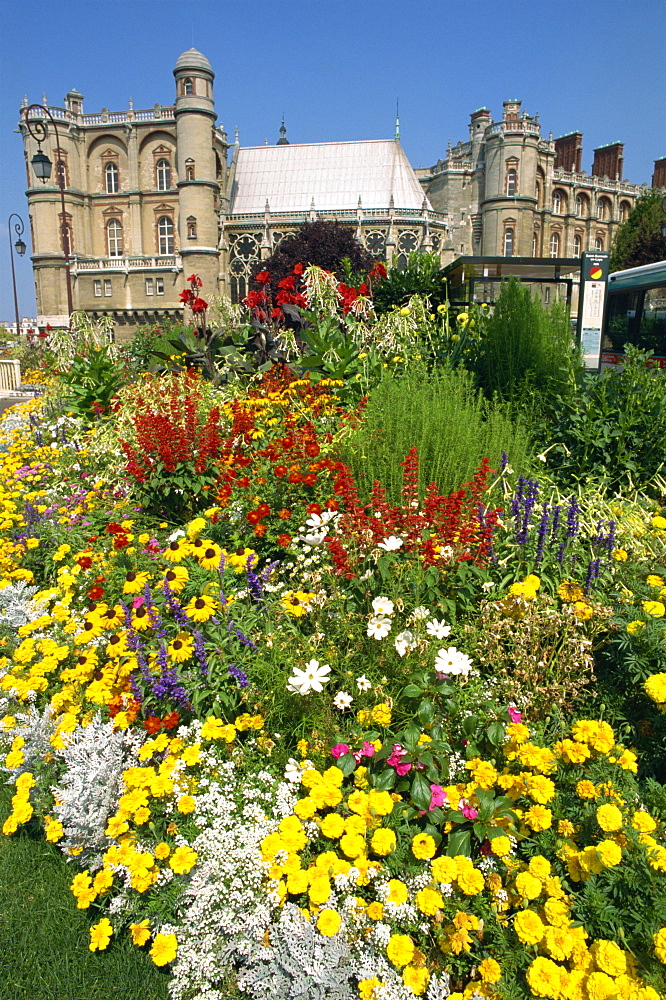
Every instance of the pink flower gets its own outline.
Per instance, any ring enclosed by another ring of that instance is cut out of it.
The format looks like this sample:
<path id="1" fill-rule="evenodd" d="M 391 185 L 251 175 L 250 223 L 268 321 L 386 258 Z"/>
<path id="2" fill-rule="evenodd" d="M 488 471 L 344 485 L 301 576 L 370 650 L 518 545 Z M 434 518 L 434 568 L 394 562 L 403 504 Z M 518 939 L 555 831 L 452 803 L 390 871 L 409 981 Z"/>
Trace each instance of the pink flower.
<path id="1" fill-rule="evenodd" d="M 461 811 L 465 818 L 472 820 L 476 819 L 478 815 L 478 810 L 467 803 L 463 805 Z"/>
<path id="2" fill-rule="evenodd" d="M 431 795 L 431 799 L 429 807 L 429 812 L 441 806 L 446 802 L 448 798 L 447 794 L 443 788 L 436 784 L 430 784 Z"/>
<path id="3" fill-rule="evenodd" d="M 364 741 L 361 751 L 361 756 L 366 757 L 374 757 L 376 750 L 373 744 L 367 741 Z"/>
<path id="4" fill-rule="evenodd" d="M 412 764 L 407 762 L 400 763 L 402 757 L 407 756 L 407 752 L 401 745 L 398 744 L 394 745 L 392 754 L 387 759 L 387 763 L 394 768 L 396 772 L 399 776 L 403 776 L 411 770 Z"/>
<path id="5" fill-rule="evenodd" d="M 522 718 L 522 713 L 513 706 L 509 706 L 507 710 L 512 723 L 520 723 Z"/>
<path id="6" fill-rule="evenodd" d="M 336 745 L 332 748 L 331 753 L 336 760 L 342 756 L 350 752 L 350 748 L 349 745 L 340 743 Z"/>
<path id="7" fill-rule="evenodd" d="M 145 603 L 145 598 L 141 595 L 136 595 L 133 600 L 132 604 L 132 608 L 135 609 L 141 606 Z"/>

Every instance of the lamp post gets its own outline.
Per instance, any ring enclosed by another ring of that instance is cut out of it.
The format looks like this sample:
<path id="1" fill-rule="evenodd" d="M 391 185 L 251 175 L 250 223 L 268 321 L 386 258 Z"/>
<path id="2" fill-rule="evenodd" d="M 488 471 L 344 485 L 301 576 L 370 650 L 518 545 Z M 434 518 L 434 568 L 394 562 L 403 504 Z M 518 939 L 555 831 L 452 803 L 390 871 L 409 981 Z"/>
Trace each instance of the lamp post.
<path id="1" fill-rule="evenodd" d="M 24 109 L 23 115 L 25 125 L 29 133 L 38 143 L 38 150 L 32 158 L 31 162 L 36 176 L 45 184 L 51 175 L 52 163 L 48 156 L 41 151 L 41 143 L 46 140 L 48 129 L 44 122 L 37 118 L 30 120 L 30 112 L 38 111 L 49 120 L 53 127 L 56 139 L 56 150 L 60 149 L 60 140 L 57 124 L 49 109 L 43 105 L 33 104 Z M 65 261 L 68 313 L 70 318 L 73 311 L 73 305 L 70 266 L 70 251 L 64 194 L 65 186 L 64 169 L 62 172 L 56 165 L 56 176 L 61 198 L 61 231 L 62 247 Z"/>
<path id="2" fill-rule="evenodd" d="M 16 332 L 18 337 L 20 333 L 20 318 L 16 285 L 14 259 L 14 247 L 19 256 L 23 256 L 26 251 L 26 244 L 21 238 L 24 231 L 24 223 L 20 216 L 16 213 L 12 213 L 8 220 L 11 267 L 14 299 L 16 320 Z M 19 220 L 13 225 L 17 236 L 15 244 L 12 244 L 12 236 L 11 231 L 12 219 Z"/>

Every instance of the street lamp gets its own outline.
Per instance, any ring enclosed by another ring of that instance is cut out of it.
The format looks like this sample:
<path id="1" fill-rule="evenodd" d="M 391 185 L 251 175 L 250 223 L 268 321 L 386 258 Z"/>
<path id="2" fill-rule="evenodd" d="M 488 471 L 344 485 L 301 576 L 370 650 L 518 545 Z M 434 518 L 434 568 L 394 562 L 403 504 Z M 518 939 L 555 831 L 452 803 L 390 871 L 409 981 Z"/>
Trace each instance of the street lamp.
<path id="1" fill-rule="evenodd" d="M 42 152 L 41 143 L 46 140 L 48 132 L 47 126 L 38 118 L 30 119 L 30 112 L 37 111 L 48 118 L 52 125 L 55 133 L 57 151 L 61 148 L 57 124 L 49 109 L 43 105 L 33 104 L 24 109 L 23 114 L 25 125 L 29 133 L 38 143 L 38 150 L 32 158 L 31 162 L 36 176 L 45 184 L 51 175 L 52 163 L 48 156 Z M 60 192 L 61 200 L 61 237 L 65 264 L 68 310 L 68 314 L 71 318 L 73 307 L 70 266 L 70 252 L 69 237 L 66 219 L 66 213 L 64 193 L 65 189 L 64 170 L 56 168 L 56 178 Z"/>
<path id="2" fill-rule="evenodd" d="M 19 256 L 23 256 L 26 251 L 26 243 L 21 239 L 24 229 L 24 223 L 20 216 L 16 213 L 12 213 L 8 220 L 9 241 L 14 300 L 16 320 L 16 332 L 18 337 L 20 333 L 20 317 L 18 303 L 14 262 L 14 247 Z M 16 244 L 12 244 L 11 225 L 14 218 L 19 220 L 13 225 L 17 236 Z"/>

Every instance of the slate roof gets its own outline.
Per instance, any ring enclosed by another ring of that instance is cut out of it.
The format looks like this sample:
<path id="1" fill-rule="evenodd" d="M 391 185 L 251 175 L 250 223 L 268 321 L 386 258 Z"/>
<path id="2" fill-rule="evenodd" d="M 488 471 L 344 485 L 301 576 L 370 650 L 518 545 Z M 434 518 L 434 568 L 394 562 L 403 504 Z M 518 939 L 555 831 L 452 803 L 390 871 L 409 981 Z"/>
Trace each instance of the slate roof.
<path id="1" fill-rule="evenodd" d="M 263 213 L 268 200 L 271 212 L 305 213 L 311 209 L 313 202 L 316 210 L 356 210 L 360 196 L 363 209 L 387 209 L 392 195 L 395 208 L 420 211 L 424 200 L 424 191 L 399 142 L 392 140 L 381 140 L 264 146 L 239 148 L 230 202 L 231 215 L 246 213 Z"/>

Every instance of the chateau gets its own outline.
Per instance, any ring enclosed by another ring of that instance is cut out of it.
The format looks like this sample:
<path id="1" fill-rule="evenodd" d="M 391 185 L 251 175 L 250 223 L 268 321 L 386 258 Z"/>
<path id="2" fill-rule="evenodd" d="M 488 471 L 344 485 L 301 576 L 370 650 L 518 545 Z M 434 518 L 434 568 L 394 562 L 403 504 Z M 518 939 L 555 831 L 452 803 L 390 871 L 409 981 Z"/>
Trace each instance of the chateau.
<path id="1" fill-rule="evenodd" d="M 622 180 L 622 143 L 595 150 L 591 176 L 581 171 L 581 133 L 544 140 L 537 118 L 521 113 L 519 101 L 505 101 L 503 119 L 495 124 L 487 108 L 472 113 L 468 141 L 449 148 L 445 159 L 428 169 L 413 170 L 400 144 L 398 122 L 395 136 L 388 140 L 290 144 L 283 122 L 277 144 L 241 148 L 237 134 L 232 144 L 217 119 L 213 93 L 214 72 L 207 58 L 193 48 L 179 56 L 174 69 L 175 104 L 144 110 L 83 114 L 83 96 L 74 89 L 66 95 L 63 108 L 48 107 L 58 126 L 59 142 L 45 114 L 24 101 L 19 128 L 23 136 L 39 326 L 67 324 L 66 264 L 62 236 L 63 220 L 69 240 L 70 276 L 74 308 L 114 318 L 118 338 L 128 337 L 136 324 L 183 316 L 179 295 L 190 272 L 199 273 L 207 296 L 225 292 L 237 301 L 245 295 L 251 270 L 305 221 L 324 218 L 353 226 L 358 239 L 378 258 L 403 261 L 411 250 L 438 251 L 444 265 L 460 255 L 576 257 L 586 249 L 608 249 L 616 227 L 625 218 L 642 188 Z M 36 177 L 30 162 L 39 149 L 55 164 L 51 179 L 43 183 Z M 25 115 L 48 126 L 47 139 L 40 145 L 26 127 Z M 656 163 L 654 183 L 664 183 L 665 159 Z M 59 178 L 64 183 L 65 219 L 63 215 Z"/>

